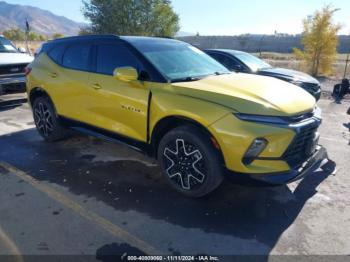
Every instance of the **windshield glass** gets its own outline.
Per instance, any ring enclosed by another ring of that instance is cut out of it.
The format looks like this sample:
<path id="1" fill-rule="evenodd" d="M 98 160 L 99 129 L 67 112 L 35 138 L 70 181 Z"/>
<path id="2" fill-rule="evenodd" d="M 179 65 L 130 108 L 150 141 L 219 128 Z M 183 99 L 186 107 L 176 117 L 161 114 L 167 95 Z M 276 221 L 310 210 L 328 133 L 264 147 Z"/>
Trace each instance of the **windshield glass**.
<path id="1" fill-rule="evenodd" d="M 170 41 L 163 40 L 159 40 L 161 41 L 137 42 L 133 43 L 136 48 L 169 80 L 174 82 L 177 81 L 193 81 L 211 75 L 226 74 L 230 73 L 227 69 L 212 58 L 200 50 L 188 44 L 182 42 L 169 40 Z"/>
<path id="2" fill-rule="evenodd" d="M 0 52 L 17 52 L 17 50 L 15 46 L 8 40 L 2 37 L 0 37 Z"/>
<path id="3" fill-rule="evenodd" d="M 258 71 L 262 69 L 269 68 L 271 68 L 271 65 L 256 57 L 247 53 L 238 53 L 240 54 L 235 53 L 234 55 L 246 65 L 253 71 Z"/>

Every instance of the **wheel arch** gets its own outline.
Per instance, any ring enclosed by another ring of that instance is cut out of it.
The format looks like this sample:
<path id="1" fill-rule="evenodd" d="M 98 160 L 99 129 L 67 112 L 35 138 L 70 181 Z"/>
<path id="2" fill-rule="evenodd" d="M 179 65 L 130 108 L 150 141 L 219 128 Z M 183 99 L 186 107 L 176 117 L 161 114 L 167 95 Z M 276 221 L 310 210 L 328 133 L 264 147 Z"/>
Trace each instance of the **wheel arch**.
<path id="1" fill-rule="evenodd" d="M 159 120 L 154 126 L 152 130 L 150 142 L 152 149 L 153 154 L 156 159 L 157 157 L 157 152 L 159 143 L 164 135 L 173 129 L 181 126 L 190 125 L 197 127 L 207 135 L 211 141 L 214 147 L 218 152 L 224 165 L 224 158 L 218 142 L 214 135 L 204 126 L 200 123 L 190 118 L 184 116 L 176 115 L 171 116 L 167 116 Z"/>
<path id="2" fill-rule="evenodd" d="M 40 87 L 36 87 L 32 89 L 29 94 L 29 101 L 31 106 L 33 107 L 35 100 L 40 97 L 47 97 L 51 103 L 55 111 L 55 113 L 57 112 L 54 104 L 50 96 L 47 91 Z"/>

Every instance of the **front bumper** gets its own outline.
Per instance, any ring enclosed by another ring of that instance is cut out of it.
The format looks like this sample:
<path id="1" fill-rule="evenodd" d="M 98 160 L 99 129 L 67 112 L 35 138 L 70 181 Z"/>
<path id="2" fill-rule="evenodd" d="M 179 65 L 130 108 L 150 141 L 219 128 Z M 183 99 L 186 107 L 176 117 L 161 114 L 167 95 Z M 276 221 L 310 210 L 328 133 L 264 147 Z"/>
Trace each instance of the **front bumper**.
<path id="1" fill-rule="evenodd" d="M 26 88 L 26 79 L 24 75 L 17 75 L 13 76 L 4 76 L 6 77 L 0 76 L 0 93 L 11 92 L 25 92 Z"/>
<path id="2" fill-rule="evenodd" d="M 290 183 L 301 179 L 313 171 L 320 167 L 321 163 L 328 158 L 327 152 L 325 148 L 319 145 L 316 150 L 312 156 L 301 165 L 287 172 L 272 174 L 249 174 L 250 178 L 263 182 L 270 184 L 279 185 Z"/>
<path id="3" fill-rule="evenodd" d="M 248 178 L 251 174 L 255 174 L 258 178 L 263 177 L 269 178 L 270 175 L 276 177 L 272 179 L 279 180 L 278 175 L 283 175 L 282 181 L 287 181 L 294 177 L 298 176 L 297 171 L 301 172 L 300 168 L 306 160 L 315 155 L 318 142 L 318 136 L 317 129 L 321 122 L 321 118 L 319 110 L 315 110 L 312 116 L 304 120 L 297 120 L 288 125 L 266 124 L 240 120 L 234 115 L 228 115 L 210 126 L 211 132 L 219 144 L 224 160 L 224 164 L 228 170 L 236 174 L 245 174 Z M 249 164 L 244 163 L 244 157 L 249 147 L 256 138 L 263 138 L 268 141 L 268 145 L 264 150 L 254 161 Z"/>

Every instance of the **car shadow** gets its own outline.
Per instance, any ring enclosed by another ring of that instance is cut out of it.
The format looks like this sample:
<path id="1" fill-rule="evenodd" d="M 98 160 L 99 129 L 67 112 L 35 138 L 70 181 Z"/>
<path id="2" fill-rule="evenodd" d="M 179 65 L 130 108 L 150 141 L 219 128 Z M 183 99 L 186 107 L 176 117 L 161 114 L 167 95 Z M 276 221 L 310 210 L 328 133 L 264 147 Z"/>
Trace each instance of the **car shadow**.
<path id="1" fill-rule="evenodd" d="M 63 186 L 68 189 L 71 193 L 84 196 L 87 203 L 91 198 L 101 201 L 119 211 L 135 211 L 146 215 L 152 219 L 164 221 L 170 224 L 189 229 L 199 229 L 203 232 L 227 235 L 244 240 L 254 240 L 264 245 L 263 249 L 252 247 L 248 252 L 255 254 L 268 255 L 275 245 L 284 231 L 292 225 L 307 201 L 317 193 L 317 187 L 335 170 L 336 164 L 331 160 L 321 168 L 309 173 L 292 191 L 288 186 L 270 187 L 249 187 L 231 183 L 227 181 L 214 193 L 203 199 L 188 199 L 169 189 L 157 166 L 147 165 L 141 161 L 127 160 L 102 162 L 93 160 L 97 155 L 89 154 L 81 154 L 81 148 L 87 144 L 100 145 L 104 143 L 100 140 L 83 137 L 75 137 L 73 141 L 59 142 L 51 144 L 43 142 L 34 129 L 32 129 L 0 137 L 0 146 L 7 149 L 0 152 L 0 159 L 4 160 L 25 171 L 39 181 L 45 181 Z M 99 254 L 110 254 L 113 250 L 122 256 L 128 248 L 112 244 L 99 250 Z M 241 248 L 232 246 L 232 254 L 239 254 Z M 177 252 L 170 249 L 164 252 L 170 253 Z M 167 234 L 167 232 L 157 232 L 157 234 Z"/>
<path id="2" fill-rule="evenodd" d="M 0 100 L 0 112 L 4 112 L 5 111 L 11 110 L 24 104 L 25 103 L 27 103 L 27 99 L 13 99 L 9 100 Z"/>

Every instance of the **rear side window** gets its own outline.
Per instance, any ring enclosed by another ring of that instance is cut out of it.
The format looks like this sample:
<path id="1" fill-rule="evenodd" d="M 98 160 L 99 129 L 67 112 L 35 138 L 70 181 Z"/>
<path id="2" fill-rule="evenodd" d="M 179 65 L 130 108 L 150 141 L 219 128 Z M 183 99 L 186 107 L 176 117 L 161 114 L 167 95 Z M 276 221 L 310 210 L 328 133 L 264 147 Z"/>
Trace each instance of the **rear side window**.
<path id="1" fill-rule="evenodd" d="M 72 69 L 83 71 L 87 71 L 89 66 L 89 55 L 90 53 L 91 45 L 83 44 L 75 44 L 77 45 L 72 45 L 67 48 L 63 56 L 63 60 L 62 65 L 65 67 Z"/>
<path id="2" fill-rule="evenodd" d="M 114 44 L 102 44 L 97 47 L 97 52 L 96 69 L 97 73 L 112 75 L 115 68 L 120 67 L 130 66 L 136 68 L 134 69 L 139 69 L 139 64 L 137 58 L 129 51 L 127 47 L 126 47 L 120 43 L 116 43 Z"/>
<path id="3" fill-rule="evenodd" d="M 64 45 L 60 45 L 55 47 L 48 52 L 48 56 L 56 63 L 58 64 L 62 64 L 62 56 L 65 49 L 65 47 Z M 40 52 L 41 51 L 38 51 L 38 55 Z"/>
<path id="4" fill-rule="evenodd" d="M 236 68 L 236 67 L 240 65 L 239 63 L 228 57 L 224 55 L 219 54 L 215 54 L 214 53 L 210 54 L 212 57 L 222 64 L 227 68 L 231 70 Z"/>

